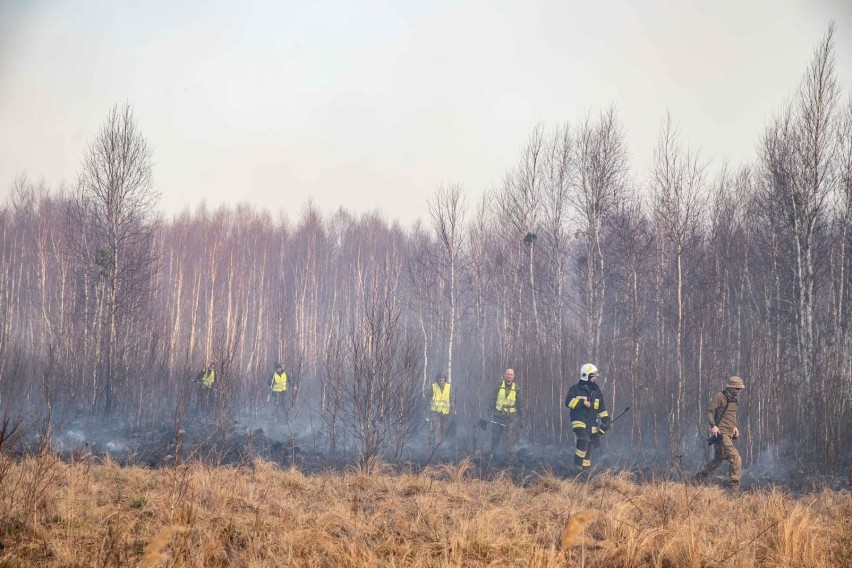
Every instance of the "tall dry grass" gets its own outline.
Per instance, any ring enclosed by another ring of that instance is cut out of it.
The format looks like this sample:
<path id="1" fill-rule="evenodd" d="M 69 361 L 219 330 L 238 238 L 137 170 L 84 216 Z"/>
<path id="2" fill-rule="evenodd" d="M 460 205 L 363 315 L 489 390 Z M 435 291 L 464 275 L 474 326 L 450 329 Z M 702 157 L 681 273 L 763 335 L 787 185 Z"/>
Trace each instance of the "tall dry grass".
<path id="1" fill-rule="evenodd" d="M 852 498 L 848 492 L 827 491 L 798 497 L 780 490 L 756 491 L 733 497 L 717 487 L 665 482 L 639 484 L 627 473 L 599 475 L 586 482 L 559 479 L 548 473 L 534 474 L 518 485 L 505 475 L 492 480 L 476 479 L 471 462 L 431 467 L 420 474 L 396 473 L 378 461 L 342 472 L 308 475 L 259 460 L 244 468 L 184 464 L 167 469 L 122 468 L 109 461 L 63 463 L 47 455 L 15 462 L 0 454 L 5 481 L 0 489 L 0 566 L 328 566 L 472 566 L 703 567 L 774 566 L 805 567 L 852 566 Z"/>

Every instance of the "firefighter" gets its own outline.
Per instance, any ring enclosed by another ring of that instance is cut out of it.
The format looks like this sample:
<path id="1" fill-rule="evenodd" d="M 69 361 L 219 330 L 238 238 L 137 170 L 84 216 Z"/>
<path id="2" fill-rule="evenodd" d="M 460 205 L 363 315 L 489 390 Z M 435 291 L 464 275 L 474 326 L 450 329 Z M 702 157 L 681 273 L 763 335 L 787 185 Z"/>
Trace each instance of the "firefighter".
<path id="1" fill-rule="evenodd" d="M 433 451 L 441 441 L 446 433 L 449 425 L 451 409 L 451 384 L 447 383 L 447 377 L 445 373 L 439 372 L 436 376 L 436 381 L 431 385 L 432 389 L 432 394 L 430 404 L 430 421 L 429 444 L 430 451 Z"/>
<path id="2" fill-rule="evenodd" d="M 610 416 L 605 407 L 603 394 L 596 382 L 600 370 L 593 364 L 588 363 L 581 366 L 579 382 L 570 388 L 565 399 L 565 406 L 570 409 L 570 417 L 572 429 L 576 437 L 576 445 L 574 463 L 584 470 L 591 468 L 591 451 L 594 444 L 610 427 Z"/>
<path id="3" fill-rule="evenodd" d="M 217 389 L 214 385 L 216 378 L 216 367 L 214 362 L 210 362 L 205 368 L 196 375 L 195 382 L 201 385 L 201 391 L 198 395 L 196 402 L 196 411 L 209 412 L 213 404 L 213 397 L 214 393 Z"/>
<path id="4" fill-rule="evenodd" d="M 206 389 L 212 389 L 215 381 L 215 363 L 211 362 L 204 370 L 202 370 L 198 377 L 198 382 Z"/>
<path id="5" fill-rule="evenodd" d="M 507 368 L 500 383 L 495 390 L 492 400 L 495 400 L 494 421 L 492 428 L 492 439 L 490 449 L 492 456 L 505 430 L 505 449 L 510 460 L 514 460 L 514 445 L 517 437 L 521 408 L 521 399 L 519 389 L 514 381 L 516 372 L 511 368 Z"/>
<path id="6" fill-rule="evenodd" d="M 282 364 L 279 362 L 276 364 L 270 380 L 270 396 L 273 401 L 273 406 L 276 408 L 285 408 L 285 401 L 288 389 L 288 378 Z"/>
<path id="7" fill-rule="evenodd" d="M 729 478 L 731 491 L 738 492 L 740 488 L 741 459 L 737 449 L 732 442 L 740 436 L 737 421 L 737 410 L 740 392 L 745 386 L 743 380 L 737 376 L 731 376 L 726 383 L 724 389 L 713 396 L 706 410 L 706 417 L 714 449 L 714 456 L 695 476 L 696 480 L 703 481 L 727 459 L 730 463 Z"/>

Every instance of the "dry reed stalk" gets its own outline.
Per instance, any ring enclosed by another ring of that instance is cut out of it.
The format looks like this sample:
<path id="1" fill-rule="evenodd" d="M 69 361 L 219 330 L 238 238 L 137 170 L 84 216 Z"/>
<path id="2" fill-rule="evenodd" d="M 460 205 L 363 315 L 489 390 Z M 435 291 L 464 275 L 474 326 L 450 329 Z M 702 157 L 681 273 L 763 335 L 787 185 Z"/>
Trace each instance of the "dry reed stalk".
<path id="1" fill-rule="evenodd" d="M 561 538 L 561 547 L 564 550 L 582 543 L 582 538 L 581 534 L 588 525 L 603 513 L 595 509 L 587 509 L 570 516 L 567 522 Z"/>
<path id="2" fill-rule="evenodd" d="M 0 566 L 65 566 L 82 557 L 129 565 L 339 566 L 364 565 L 428 567 L 435 566 L 564 566 L 568 560 L 579 560 L 586 568 L 658 566 L 720 566 L 727 568 L 762 566 L 852 566 L 852 501 L 846 491 L 799 496 L 778 490 L 753 491 L 733 501 L 715 487 L 697 488 L 676 483 L 642 483 L 625 476 L 602 476 L 584 485 L 543 474 L 526 478 L 524 488 L 507 476 L 485 479 L 455 475 L 462 469 L 440 466 L 420 474 L 402 474 L 360 470 L 312 475 L 259 462 L 252 468 L 211 467 L 194 463 L 186 470 L 151 470 L 82 463 L 55 464 L 61 483 L 48 486 L 42 508 L 28 509 L 27 489 L 40 465 L 29 459 L 9 464 L 9 479 L 20 481 L 0 488 L 0 536 L 4 545 Z M 568 520 L 561 511 L 577 511 Z M 584 546 L 582 556 L 568 557 Z M 108 519 L 111 530 L 103 529 L 103 519 Z M 596 517 L 600 524 L 588 527 Z"/>
<path id="3" fill-rule="evenodd" d="M 776 553 L 780 561 L 786 565 L 805 566 L 816 566 L 820 565 L 821 550 L 823 550 L 825 527 L 819 522 L 814 519 L 809 510 L 799 505 L 795 505 L 786 517 L 779 520 L 776 533 L 777 543 Z"/>
<path id="4" fill-rule="evenodd" d="M 180 533 L 185 532 L 187 528 L 176 525 L 172 525 L 165 528 L 155 535 L 153 539 L 146 546 L 140 559 L 140 568 L 150 568 L 155 566 L 161 562 L 167 561 L 169 557 L 163 550 L 171 543 L 173 535 Z"/>

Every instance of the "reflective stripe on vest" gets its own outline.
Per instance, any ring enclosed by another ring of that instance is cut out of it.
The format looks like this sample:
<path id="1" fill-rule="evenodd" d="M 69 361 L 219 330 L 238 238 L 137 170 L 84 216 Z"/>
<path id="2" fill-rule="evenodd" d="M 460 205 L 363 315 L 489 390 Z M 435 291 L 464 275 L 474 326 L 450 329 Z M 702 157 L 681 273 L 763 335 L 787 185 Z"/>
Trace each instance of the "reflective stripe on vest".
<path id="1" fill-rule="evenodd" d="M 443 391 L 437 383 L 432 384 L 433 395 L 431 403 L 431 410 L 434 412 L 438 412 L 444 414 L 449 414 L 450 398 L 450 389 L 451 385 L 446 382 Z"/>
<path id="2" fill-rule="evenodd" d="M 516 402 L 516 393 L 515 384 L 512 383 L 507 396 L 507 390 L 505 381 L 503 381 L 499 390 L 496 403 L 496 411 L 503 411 L 512 413 L 516 412 L 515 404 Z"/>
<path id="3" fill-rule="evenodd" d="M 282 371 L 279 375 L 277 372 L 273 374 L 273 379 L 271 391 L 275 392 L 283 392 L 287 390 L 287 377 L 286 372 Z"/>

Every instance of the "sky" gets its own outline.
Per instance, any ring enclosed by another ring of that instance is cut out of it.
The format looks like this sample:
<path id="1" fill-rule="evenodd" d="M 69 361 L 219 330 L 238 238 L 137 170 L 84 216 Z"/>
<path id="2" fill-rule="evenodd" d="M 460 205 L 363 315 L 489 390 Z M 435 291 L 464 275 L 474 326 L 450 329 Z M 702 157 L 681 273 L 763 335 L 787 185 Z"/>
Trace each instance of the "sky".
<path id="1" fill-rule="evenodd" d="M 647 173 L 655 140 L 667 109 L 679 126 L 682 141 L 715 165 L 750 161 L 766 122 L 792 94 L 831 21 L 836 21 L 837 74 L 846 98 L 852 91 L 852 0 L 541 1 L 443 0 L 396 2 L 377 0 L 245 1 L 0 0 L 0 197 L 6 196 L 18 175 L 54 188 L 75 182 L 87 150 L 113 105 L 129 103 L 153 153 L 153 178 L 161 196 L 160 207 L 168 216 L 205 202 L 209 208 L 243 203 L 297 217 L 310 201 L 327 214 L 343 207 L 355 213 L 377 212 L 406 226 L 426 217 L 426 204 L 441 184 L 460 183 L 472 205 L 515 164 L 534 126 L 575 123 L 613 104 L 626 131 L 632 171 L 640 181 Z"/>

